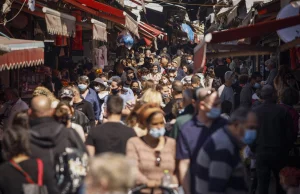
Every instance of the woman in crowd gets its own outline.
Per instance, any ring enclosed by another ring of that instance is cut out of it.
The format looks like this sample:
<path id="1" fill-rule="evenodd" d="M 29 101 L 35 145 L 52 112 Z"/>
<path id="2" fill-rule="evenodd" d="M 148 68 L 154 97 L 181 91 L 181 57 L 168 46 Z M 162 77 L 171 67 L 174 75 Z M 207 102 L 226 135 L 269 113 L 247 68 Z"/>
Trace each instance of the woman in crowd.
<path id="1" fill-rule="evenodd" d="M 24 128 L 25 129 L 29 130 L 30 126 L 29 125 L 29 119 L 28 112 L 29 111 L 25 110 L 17 113 L 16 114 L 14 117 L 13 122 L 13 126 L 19 126 Z"/>
<path id="2" fill-rule="evenodd" d="M 97 193 L 102 194 L 127 194 L 130 188 L 134 186 L 135 175 L 135 171 L 136 167 L 123 155 L 110 153 L 106 153 L 99 156 L 95 157 L 91 160 L 90 165 L 89 172 L 86 178 L 86 192 L 84 193 L 91 194 Z"/>
<path id="3" fill-rule="evenodd" d="M 149 88 L 151 89 L 147 89 L 144 93 L 140 100 L 140 102 L 144 104 L 147 103 L 154 103 L 158 105 L 158 106 L 162 106 L 163 102 L 162 98 L 161 93 L 155 90 L 155 89 Z"/>
<path id="4" fill-rule="evenodd" d="M 191 83 L 191 79 L 193 75 L 193 70 L 191 66 L 186 64 L 184 64 L 183 67 L 182 66 L 184 73 L 185 71 L 185 77 L 180 81 L 184 84 L 188 84 L 186 83 L 190 84 Z"/>
<path id="5" fill-rule="evenodd" d="M 54 113 L 54 118 L 60 123 L 64 125 L 68 128 L 72 128 L 76 131 L 83 142 L 85 142 L 85 136 L 83 128 L 79 125 L 75 123 L 72 123 L 71 120 L 73 114 L 73 110 L 71 106 L 67 102 L 61 101 L 57 106 Z"/>
<path id="6" fill-rule="evenodd" d="M 279 68 L 278 73 L 274 80 L 274 87 L 277 92 L 277 94 L 279 98 L 279 103 L 281 100 L 282 94 L 285 89 L 289 87 L 289 84 L 288 86 L 286 78 L 289 73 L 288 67 L 287 67 L 283 65 L 282 64 Z"/>
<path id="7" fill-rule="evenodd" d="M 138 166 L 138 173 L 136 181 L 136 185 L 142 184 L 146 184 L 150 187 L 156 187 L 160 185 L 162 178 L 164 174 L 164 170 L 168 170 L 172 178 L 172 183 L 177 184 L 177 179 L 175 175 L 175 154 L 176 144 L 174 139 L 170 138 L 164 136 L 165 131 L 165 127 L 164 114 L 160 107 L 156 104 L 147 103 L 140 108 L 138 112 L 138 119 L 140 124 L 146 128 L 148 132 L 146 136 L 140 137 L 134 137 L 128 140 L 127 144 L 127 148 L 126 155 L 131 159 L 135 160 Z"/>
<path id="8" fill-rule="evenodd" d="M 138 101 L 135 105 L 135 106 L 128 117 L 127 118 L 126 122 L 129 127 L 133 128 L 137 136 L 140 137 L 147 135 L 147 130 L 145 128 L 141 128 L 141 126 L 138 121 L 138 111 L 141 107 L 144 104 L 140 101 Z"/>
<path id="9" fill-rule="evenodd" d="M 141 89 L 139 82 L 137 81 L 132 81 L 132 82 L 130 87 L 134 94 L 135 100 L 136 102 L 140 96 L 141 92 L 140 87 Z"/>
<path id="10" fill-rule="evenodd" d="M 29 137 L 28 129 L 16 125 L 11 128 L 6 129 L 4 132 L 3 142 L 2 142 L 4 154 L 8 162 L 6 162 L 0 166 L 0 194 L 23 194 L 25 184 L 35 183 L 36 185 L 38 182 L 38 176 L 42 175 L 41 179 L 42 181 L 42 185 L 46 186 L 49 194 L 59 194 L 58 189 L 56 185 L 53 172 L 46 163 L 39 159 L 34 159 L 30 158 Z M 25 177 L 24 173 L 25 173 L 30 176 L 30 180 Z M 38 165 L 41 165 L 39 170 Z M 20 171 L 25 171 L 23 173 Z"/>

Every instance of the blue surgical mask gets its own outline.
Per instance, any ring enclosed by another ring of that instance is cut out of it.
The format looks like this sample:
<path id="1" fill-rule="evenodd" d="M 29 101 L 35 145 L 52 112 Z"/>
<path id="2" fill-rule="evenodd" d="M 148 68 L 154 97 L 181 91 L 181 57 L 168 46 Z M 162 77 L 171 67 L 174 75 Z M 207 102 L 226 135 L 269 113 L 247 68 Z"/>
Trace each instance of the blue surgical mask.
<path id="1" fill-rule="evenodd" d="M 248 145 L 253 143 L 255 140 L 257 136 L 257 131 L 254 129 L 246 129 L 244 135 L 243 139 L 242 140 L 244 143 Z"/>
<path id="2" fill-rule="evenodd" d="M 258 83 L 255 83 L 253 87 L 256 89 L 258 89 L 262 86 Z"/>
<path id="3" fill-rule="evenodd" d="M 206 113 L 206 116 L 211 119 L 215 119 L 219 117 L 221 113 L 221 109 L 220 108 L 212 107 L 210 111 Z"/>
<path id="4" fill-rule="evenodd" d="M 154 138 L 158 138 L 164 135 L 166 131 L 165 128 L 161 128 L 159 129 L 155 128 L 151 128 L 149 132 L 150 135 Z"/>
<path id="5" fill-rule="evenodd" d="M 84 84 L 79 84 L 78 87 L 80 91 L 85 91 L 86 90 L 88 86 Z"/>

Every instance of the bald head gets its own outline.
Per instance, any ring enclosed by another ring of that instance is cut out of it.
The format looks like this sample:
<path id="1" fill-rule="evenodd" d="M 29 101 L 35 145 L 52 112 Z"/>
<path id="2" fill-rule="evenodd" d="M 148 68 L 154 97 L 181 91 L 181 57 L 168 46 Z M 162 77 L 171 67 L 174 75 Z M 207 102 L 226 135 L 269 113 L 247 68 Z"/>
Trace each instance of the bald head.
<path id="1" fill-rule="evenodd" d="M 34 117 L 51 117 L 53 111 L 51 107 L 51 101 L 48 97 L 44 96 L 37 96 L 33 98 L 31 102 L 30 115 Z"/>

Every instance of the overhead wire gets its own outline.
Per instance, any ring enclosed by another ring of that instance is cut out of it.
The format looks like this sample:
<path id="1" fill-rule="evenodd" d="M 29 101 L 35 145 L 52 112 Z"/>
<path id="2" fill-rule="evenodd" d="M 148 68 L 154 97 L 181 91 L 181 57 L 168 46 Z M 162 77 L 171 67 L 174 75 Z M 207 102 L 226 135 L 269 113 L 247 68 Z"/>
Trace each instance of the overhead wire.
<path id="1" fill-rule="evenodd" d="M 4 25 L 9 22 L 10 22 L 16 18 L 20 13 L 24 7 L 24 6 L 26 2 L 27 1 L 24 1 L 20 9 L 16 15 L 10 19 L 1 23 L 0 24 L 1 25 L 3 25 L 4 23 Z"/>

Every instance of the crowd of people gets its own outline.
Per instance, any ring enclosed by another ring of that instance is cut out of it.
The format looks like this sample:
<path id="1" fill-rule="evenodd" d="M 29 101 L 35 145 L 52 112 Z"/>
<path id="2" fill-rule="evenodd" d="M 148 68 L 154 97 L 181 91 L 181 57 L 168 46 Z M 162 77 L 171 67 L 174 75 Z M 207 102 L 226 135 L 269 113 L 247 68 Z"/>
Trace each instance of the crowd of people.
<path id="1" fill-rule="evenodd" d="M 294 161 L 289 161 L 289 153 L 294 147 L 299 131 L 299 113 L 292 107 L 299 102 L 299 93 L 298 82 L 287 67 L 279 66 L 273 57 L 265 62 L 268 77 L 264 80 L 260 72 L 253 72 L 239 59 L 214 59 L 203 68 L 196 70 L 193 63 L 193 55 L 185 53 L 185 49 L 178 49 L 177 54 L 173 56 L 164 48 L 160 54 L 131 49 L 125 58 L 117 61 L 112 71 L 96 73 L 90 63 L 62 72 L 54 70 L 50 80 L 34 90 L 32 99 L 29 106 L 20 97 L 17 89 L 9 88 L 5 89 L 5 100 L 0 111 L 3 127 L 2 148 L 3 156 L 0 168 L 0 194 L 24 193 L 26 183 L 33 183 L 53 194 L 58 193 L 123 193 L 139 185 L 147 185 L 140 193 L 150 193 L 149 188 L 154 188 L 154 193 L 161 193 L 159 188 L 166 173 L 172 177 L 168 186 L 176 191 L 181 186 L 185 194 L 227 193 L 232 194 L 253 193 L 268 194 L 272 171 L 275 181 L 277 194 L 285 193 L 286 186 L 296 186 L 280 181 L 280 171 Z M 64 79 L 68 79 L 68 84 L 60 84 Z"/>

